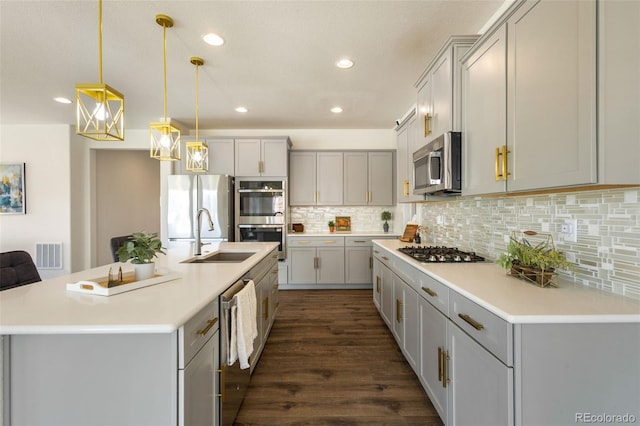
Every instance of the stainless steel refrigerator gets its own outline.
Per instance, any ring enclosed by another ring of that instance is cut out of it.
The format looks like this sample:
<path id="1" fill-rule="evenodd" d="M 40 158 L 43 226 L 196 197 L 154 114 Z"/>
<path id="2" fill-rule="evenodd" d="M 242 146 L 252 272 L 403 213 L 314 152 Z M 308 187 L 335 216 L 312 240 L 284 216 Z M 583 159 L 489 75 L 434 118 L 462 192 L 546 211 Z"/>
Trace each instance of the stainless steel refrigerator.
<path id="1" fill-rule="evenodd" d="M 169 240 L 195 240 L 197 230 L 196 213 L 201 208 L 208 208 L 214 225 L 214 230 L 210 232 L 206 216 L 202 217 L 201 236 L 203 240 L 234 241 L 234 204 L 233 200 L 234 188 L 234 178 L 226 175 L 169 175 L 168 180 L 168 212 L 167 216 Z"/>

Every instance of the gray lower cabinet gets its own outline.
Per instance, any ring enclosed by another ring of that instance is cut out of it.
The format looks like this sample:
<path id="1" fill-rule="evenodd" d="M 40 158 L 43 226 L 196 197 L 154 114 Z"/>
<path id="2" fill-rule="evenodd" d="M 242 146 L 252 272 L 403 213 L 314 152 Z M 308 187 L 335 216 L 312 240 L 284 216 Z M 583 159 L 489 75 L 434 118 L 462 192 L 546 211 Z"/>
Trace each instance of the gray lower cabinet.
<path id="1" fill-rule="evenodd" d="M 510 323 L 421 271 L 412 282 L 410 263 L 374 246 L 374 280 L 373 297 L 382 317 L 389 327 L 445 425 L 517 425 L 532 426 L 545 425 L 558 426 L 579 423 L 593 423 L 596 415 L 606 415 L 609 423 L 630 423 L 640 418 L 640 387 L 638 363 L 640 356 L 640 324 L 607 322 L 575 323 Z M 410 339 L 418 341 L 417 364 L 414 368 Z M 417 320 L 413 310 L 413 295 L 417 292 Z M 417 333 L 409 328 L 418 323 Z"/>
<path id="2" fill-rule="evenodd" d="M 254 282 L 256 294 L 257 309 L 256 310 L 258 335 L 254 342 L 254 351 L 250 359 L 250 371 L 253 372 L 259 360 L 265 345 L 278 308 L 278 272 L 279 266 L 277 250 L 276 249 L 255 266 L 249 271 L 249 276 Z"/>
<path id="3" fill-rule="evenodd" d="M 344 284 L 344 266 L 345 262 L 344 249 L 344 237 L 328 237 L 289 238 L 288 242 L 289 250 L 288 256 L 289 266 L 289 273 L 288 280 L 289 284 Z"/>
<path id="4" fill-rule="evenodd" d="M 219 334 L 217 330 L 205 345 L 189 363 L 184 370 L 179 370 L 179 381 L 180 389 L 179 394 L 185 396 L 179 400 L 182 405 L 178 410 L 182 414 L 179 425 L 214 425 L 219 424 L 218 409 L 212 409 L 212 401 L 216 401 L 214 396 L 220 394 L 218 380 L 212 380 L 212 373 L 220 368 L 219 359 L 219 352 L 217 343 L 219 339 Z"/>

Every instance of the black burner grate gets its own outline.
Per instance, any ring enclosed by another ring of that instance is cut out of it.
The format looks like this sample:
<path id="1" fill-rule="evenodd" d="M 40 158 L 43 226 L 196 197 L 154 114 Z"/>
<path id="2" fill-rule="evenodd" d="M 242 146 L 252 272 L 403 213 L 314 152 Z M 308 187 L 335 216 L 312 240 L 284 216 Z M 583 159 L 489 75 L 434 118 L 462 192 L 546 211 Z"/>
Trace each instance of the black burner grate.
<path id="1" fill-rule="evenodd" d="M 466 252 L 455 248 L 440 246 L 407 246 L 397 249 L 401 252 L 421 262 L 428 263 L 462 263 L 481 262 L 486 261 L 484 257 L 478 255 L 474 252 Z"/>

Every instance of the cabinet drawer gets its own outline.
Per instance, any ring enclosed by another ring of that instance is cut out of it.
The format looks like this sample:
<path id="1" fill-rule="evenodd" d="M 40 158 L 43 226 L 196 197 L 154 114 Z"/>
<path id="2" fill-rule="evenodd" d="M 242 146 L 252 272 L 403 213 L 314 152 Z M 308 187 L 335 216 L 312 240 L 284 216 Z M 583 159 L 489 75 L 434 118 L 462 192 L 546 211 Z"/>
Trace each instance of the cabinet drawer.
<path id="1" fill-rule="evenodd" d="M 512 352 L 513 342 L 513 332 L 512 325 L 480 306 L 454 291 L 450 290 L 449 297 L 449 317 L 470 336 L 482 345 L 490 352 L 508 366 L 513 366 L 513 356 Z"/>
<path id="2" fill-rule="evenodd" d="M 275 267 L 277 272 L 278 254 L 276 249 L 270 253 L 262 260 L 250 270 L 248 277 L 252 279 L 257 282 L 262 279 L 262 277 Z"/>
<path id="3" fill-rule="evenodd" d="M 179 346 L 179 368 L 183 369 L 190 361 L 200 349 L 215 333 L 219 328 L 219 311 L 218 300 L 217 298 L 209 303 L 181 327 L 178 332 Z"/>
<path id="4" fill-rule="evenodd" d="M 418 284 L 419 289 L 418 293 L 422 298 L 426 300 L 442 313 L 448 316 L 449 310 L 449 288 L 435 279 L 423 273 L 419 275 Z"/>
<path id="5" fill-rule="evenodd" d="M 344 237 L 329 236 L 323 237 L 288 237 L 288 243 L 289 247 L 309 247 L 332 246 L 344 246 Z"/>
<path id="6" fill-rule="evenodd" d="M 423 274 L 411 265 L 405 261 L 400 259 L 394 258 L 392 264 L 391 268 L 393 272 L 397 275 L 404 281 L 412 288 L 416 291 L 419 291 L 418 281 L 418 277 Z"/>
<path id="7" fill-rule="evenodd" d="M 369 247 L 372 246 L 372 238 L 370 237 L 345 237 L 345 246 L 365 246 Z"/>
<path id="8" fill-rule="evenodd" d="M 392 261 L 390 255 L 383 250 L 375 247 L 373 249 L 373 253 L 374 257 L 389 268 L 391 269 Z"/>

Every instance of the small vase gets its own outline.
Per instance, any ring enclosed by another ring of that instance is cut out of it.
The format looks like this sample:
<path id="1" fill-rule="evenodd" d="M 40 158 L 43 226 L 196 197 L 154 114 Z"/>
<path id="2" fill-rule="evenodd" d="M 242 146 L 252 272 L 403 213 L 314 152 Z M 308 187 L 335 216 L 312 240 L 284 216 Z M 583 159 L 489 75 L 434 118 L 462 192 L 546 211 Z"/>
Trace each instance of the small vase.
<path id="1" fill-rule="evenodd" d="M 133 264 L 134 270 L 135 281 L 140 281 L 148 279 L 154 276 L 155 269 L 155 263 L 149 262 L 150 263 L 137 264 Z"/>
<path id="2" fill-rule="evenodd" d="M 329 232 L 332 233 L 335 231 L 335 227 L 331 226 L 329 228 Z"/>
<path id="3" fill-rule="evenodd" d="M 386 234 L 389 230 L 389 225 L 386 221 L 383 225 L 383 229 Z"/>

